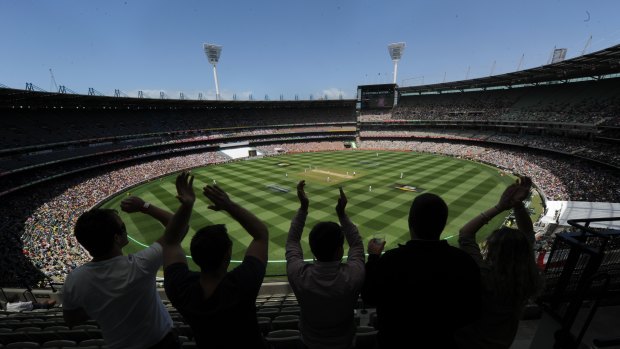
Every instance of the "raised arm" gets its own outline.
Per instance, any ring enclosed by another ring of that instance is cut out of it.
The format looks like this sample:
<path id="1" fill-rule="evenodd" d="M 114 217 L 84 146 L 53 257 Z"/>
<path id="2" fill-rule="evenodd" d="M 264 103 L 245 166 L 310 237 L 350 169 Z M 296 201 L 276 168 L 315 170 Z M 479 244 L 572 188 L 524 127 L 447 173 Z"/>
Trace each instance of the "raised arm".
<path id="1" fill-rule="evenodd" d="M 532 182 L 530 178 L 526 177 L 519 177 L 516 182 L 507 187 L 502 194 L 498 203 L 475 217 L 462 227 L 459 233 L 459 247 L 470 255 L 480 266 L 483 258 L 480 252 L 480 248 L 476 242 L 475 236 L 479 229 L 486 224 L 497 215 L 509 209 L 513 208 L 519 229 L 530 237 L 533 243 L 533 228 L 531 220 L 523 204 L 523 200 L 525 200 L 529 194 Z"/>
<path id="2" fill-rule="evenodd" d="M 376 239 L 371 239 L 368 244 L 368 260 L 365 266 L 365 279 L 361 294 L 365 303 L 372 306 L 376 305 L 379 298 L 379 291 L 382 282 L 379 267 L 380 258 L 385 246 L 385 241 L 379 243 Z"/>
<path id="3" fill-rule="evenodd" d="M 521 177 L 521 185 L 523 188 L 519 193 L 512 207 L 518 229 L 527 236 L 526 237 L 532 246 L 534 244 L 535 236 L 533 225 L 530 215 L 523 202 L 529 195 L 532 182 L 529 177 Z"/>
<path id="4" fill-rule="evenodd" d="M 362 267 L 365 260 L 363 243 L 356 225 L 353 224 L 346 213 L 345 209 L 348 201 L 342 187 L 339 187 L 339 199 L 336 207 L 336 211 L 346 239 L 349 246 L 348 260 L 349 264 L 353 261 L 361 261 Z"/>
<path id="5" fill-rule="evenodd" d="M 531 186 L 531 179 L 527 177 L 520 177 L 517 182 L 512 184 L 505 189 L 496 205 L 488 209 L 475 217 L 462 227 L 459 233 L 459 238 L 464 238 L 475 237 L 475 235 L 479 229 L 500 213 L 512 208 L 517 208 L 515 214 L 518 218 L 517 223 L 522 222 L 523 228 L 527 228 L 527 224 L 525 224 L 523 215 L 516 213 L 523 213 L 518 207 L 523 207 L 523 200 L 525 200 L 529 194 Z M 531 223 L 528 215 L 527 220 Z M 533 231 L 532 227 L 528 228 Z"/>
<path id="6" fill-rule="evenodd" d="M 176 179 L 177 198 L 180 202 L 180 206 L 170 220 L 162 237 L 157 240 L 163 247 L 164 268 L 171 264 L 180 263 L 187 263 L 187 261 L 181 243 L 185 236 L 189 227 L 188 225 L 195 199 L 195 194 L 193 188 L 193 181 L 194 177 L 187 172 L 182 172 Z"/>
<path id="7" fill-rule="evenodd" d="M 232 218 L 239 222 L 241 225 L 253 238 L 248 247 L 246 252 L 246 256 L 252 256 L 266 264 L 268 259 L 268 246 L 269 234 L 266 225 L 253 214 L 231 200 L 227 194 L 222 189 L 217 186 L 208 185 L 202 189 L 204 194 L 213 204 L 208 208 L 217 211 L 224 211 L 230 214 Z"/>
<path id="8" fill-rule="evenodd" d="M 139 197 L 134 196 L 130 196 L 121 201 L 121 210 L 125 212 L 130 213 L 140 212 L 148 215 L 159 221 L 163 226 L 167 226 L 168 223 L 172 217 L 173 214 L 170 212 L 157 207 L 145 201 Z"/>
<path id="9" fill-rule="evenodd" d="M 300 202 L 300 207 L 292 220 L 287 239 L 285 255 L 287 262 L 287 271 L 292 268 L 301 267 L 303 266 L 303 251 L 300 242 L 308 212 L 309 205 L 309 201 L 305 192 L 305 181 L 303 180 L 297 184 L 297 195 Z"/>

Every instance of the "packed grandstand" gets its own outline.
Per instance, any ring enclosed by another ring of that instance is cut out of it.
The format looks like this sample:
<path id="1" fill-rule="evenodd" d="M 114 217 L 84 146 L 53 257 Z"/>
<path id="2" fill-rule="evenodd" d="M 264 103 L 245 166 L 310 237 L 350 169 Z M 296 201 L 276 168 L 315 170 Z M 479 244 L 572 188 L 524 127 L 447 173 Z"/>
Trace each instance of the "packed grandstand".
<path id="1" fill-rule="evenodd" d="M 167 100 L 78 95 L 6 88 L 0 88 L 0 133 L 0 205 L 2 238 L 0 242 L 0 286 L 26 288 L 63 282 L 66 275 L 90 258 L 72 235 L 72 227 L 80 214 L 123 189 L 163 175 L 184 169 L 231 161 L 220 149 L 228 144 L 243 143 L 266 155 L 283 153 L 344 150 L 352 143 L 358 149 L 372 149 L 410 151 L 446 155 L 489 164 L 510 172 L 529 176 L 545 200 L 620 203 L 620 45 L 605 50 L 548 66 L 496 77 L 398 89 L 398 105 L 388 110 L 358 110 L 355 100 L 276 101 L 225 101 Z"/>

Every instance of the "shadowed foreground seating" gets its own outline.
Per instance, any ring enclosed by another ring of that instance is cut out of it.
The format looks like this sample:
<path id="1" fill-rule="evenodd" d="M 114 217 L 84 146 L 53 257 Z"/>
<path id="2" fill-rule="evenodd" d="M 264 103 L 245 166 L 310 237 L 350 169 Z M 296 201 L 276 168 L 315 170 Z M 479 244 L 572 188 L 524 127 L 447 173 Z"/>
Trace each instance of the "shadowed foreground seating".
<path id="1" fill-rule="evenodd" d="M 269 332 L 265 338 L 268 343 L 270 348 L 277 349 L 299 349 L 303 348 L 300 337 L 300 332 L 297 330 L 293 330 L 287 329 L 285 330 L 278 330 Z"/>

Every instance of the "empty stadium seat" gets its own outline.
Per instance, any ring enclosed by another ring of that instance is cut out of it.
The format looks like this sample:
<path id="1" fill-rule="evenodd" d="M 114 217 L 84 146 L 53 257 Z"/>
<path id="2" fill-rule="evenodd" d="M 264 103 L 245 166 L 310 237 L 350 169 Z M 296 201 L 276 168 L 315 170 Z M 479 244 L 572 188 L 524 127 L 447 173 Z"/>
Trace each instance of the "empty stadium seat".
<path id="1" fill-rule="evenodd" d="M 269 332 L 265 338 L 271 348 L 276 349 L 297 349 L 304 348 L 300 338 L 300 334 L 299 330 L 293 330 L 287 329 L 285 330 L 277 330 Z"/>
<path id="2" fill-rule="evenodd" d="M 39 343 L 33 342 L 15 342 L 13 343 L 7 344 L 6 348 L 9 349 L 36 349 L 40 348 L 40 347 Z"/>
<path id="3" fill-rule="evenodd" d="M 177 312 L 173 312 L 169 314 L 171 315 L 171 318 L 173 318 L 173 321 L 187 322 L 186 321 L 182 314 L 181 314 Z"/>
<path id="4" fill-rule="evenodd" d="M 95 325 L 78 325 L 71 328 L 74 330 L 84 330 L 97 329 L 99 328 Z"/>
<path id="5" fill-rule="evenodd" d="M 175 327 L 177 331 L 178 335 L 188 337 L 186 338 L 193 339 L 194 337 L 194 335 L 192 330 L 190 326 L 185 324 L 181 324 L 181 325 Z"/>
<path id="6" fill-rule="evenodd" d="M 101 347 L 105 345 L 104 339 L 100 338 L 97 338 L 93 339 L 89 339 L 79 342 L 78 347 L 82 348 L 87 347 Z"/>
<path id="7" fill-rule="evenodd" d="M 59 331 L 53 332 L 60 338 L 73 340 L 79 343 L 89 339 L 93 339 L 102 338 L 101 329 L 91 330 L 77 330 L 73 329 L 71 330 Z"/>
<path id="8" fill-rule="evenodd" d="M 20 327 L 15 329 L 14 332 L 18 333 L 19 332 L 40 332 L 43 330 L 39 327 L 36 327 L 31 326 L 27 327 Z"/>
<path id="9" fill-rule="evenodd" d="M 275 308 L 262 308 L 256 311 L 257 315 L 257 316 L 261 316 L 273 318 L 280 312 L 279 309 Z"/>
<path id="10" fill-rule="evenodd" d="M 21 321 L 23 322 L 36 323 L 40 323 L 45 321 L 41 318 L 31 317 L 29 317 Z"/>
<path id="11" fill-rule="evenodd" d="M 375 328 L 376 330 L 378 327 L 378 319 L 377 314 L 376 312 L 372 312 L 369 317 L 369 325 Z"/>
<path id="12" fill-rule="evenodd" d="M 42 348 L 63 348 L 76 347 L 77 345 L 78 344 L 74 341 L 65 339 L 59 339 L 61 340 L 56 340 L 48 341 L 43 343 Z"/>
<path id="13" fill-rule="evenodd" d="M 53 325 L 53 326 L 46 327 L 45 326 L 44 331 L 65 331 L 71 329 L 67 326 L 57 325 Z"/>
<path id="14" fill-rule="evenodd" d="M 285 307 L 281 308 L 280 313 L 282 315 L 300 315 L 300 307 L 298 306 L 288 306 L 290 307 Z"/>
<path id="15" fill-rule="evenodd" d="M 299 322 L 299 315 L 279 315 L 274 318 L 271 322 L 271 326 L 273 330 L 277 330 L 290 329 L 297 330 Z"/>
<path id="16" fill-rule="evenodd" d="M 259 327 L 259 328 L 264 336 L 265 335 L 270 331 L 271 331 L 271 321 L 272 321 L 270 317 L 266 317 L 258 316 L 257 319 Z"/>
<path id="17" fill-rule="evenodd" d="M 378 331 L 374 328 L 369 326 L 358 326 L 356 330 L 355 341 L 355 349 L 372 349 L 376 348 L 378 344 L 377 341 L 377 335 Z"/>
<path id="18" fill-rule="evenodd" d="M 17 342 L 30 342 L 35 341 L 32 338 L 25 333 L 17 333 L 12 332 L 8 333 L 0 333 L 0 343 L 5 344 L 5 345 L 10 343 Z"/>

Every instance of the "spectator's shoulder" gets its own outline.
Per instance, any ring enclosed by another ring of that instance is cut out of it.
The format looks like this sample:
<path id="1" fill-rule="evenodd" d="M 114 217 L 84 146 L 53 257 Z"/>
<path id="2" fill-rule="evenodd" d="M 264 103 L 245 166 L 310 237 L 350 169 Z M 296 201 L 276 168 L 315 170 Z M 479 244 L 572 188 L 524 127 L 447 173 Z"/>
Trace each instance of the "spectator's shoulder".
<path id="1" fill-rule="evenodd" d="M 409 253 L 409 251 L 407 251 L 407 245 L 405 244 L 398 244 L 397 247 L 391 249 L 386 251 L 381 255 L 381 259 L 386 259 L 397 258 L 401 256 L 405 255 Z"/>
<path id="2" fill-rule="evenodd" d="M 85 274 L 87 274 L 89 269 L 90 263 L 89 265 L 90 262 L 87 263 L 79 266 L 73 270 L 66 276 L 64 284 L 68 284 L 67 283 L 71 284 L 74 280 L 79 279 Z"/>
<path id="3" fill-rule="evenodd" d="M 162 253 L 163 251 L 163 246 L 158 242 L 156 241 L 146 248 L 139 251 L 133 254 L 129 254 L 126 256 L 142 256 L 157 255 Z"/>
<path id="4" fill-rule="evenodd" d="M 479 268 L 477 263 L 471 255 L 465 251 L 457 247 L 453 246 L 449 246 L 449 252 L 451 256 L 455 261 L 455 263 L 460 265 L 463 268 L 474 267 L 477 269 Z"/>
<path id="5" fill-rule="evenodd" d="M 266 269 L 266 263 L 257 258 L 257 257 L 249 255 L 246 255 L 243 260 L 240 266 L 242 265 L 245 266 L 249 266 L 254 268 L 265 269 Z"/>
<path id="6" fill-rule="evenodd" d="M 174 274 L 191 273 L 192 273 L 189 269 L 189 267 L 187 263 L 183 263 L 179 262 L 180 263 L 174 263 L 169 265 L 164 269 L 164 273 L 166 274 L 170 273 Z"/>

